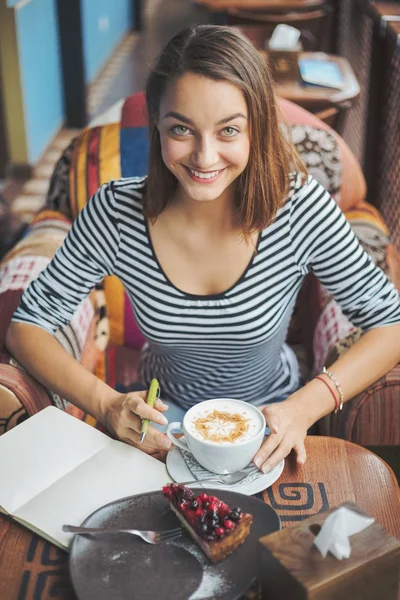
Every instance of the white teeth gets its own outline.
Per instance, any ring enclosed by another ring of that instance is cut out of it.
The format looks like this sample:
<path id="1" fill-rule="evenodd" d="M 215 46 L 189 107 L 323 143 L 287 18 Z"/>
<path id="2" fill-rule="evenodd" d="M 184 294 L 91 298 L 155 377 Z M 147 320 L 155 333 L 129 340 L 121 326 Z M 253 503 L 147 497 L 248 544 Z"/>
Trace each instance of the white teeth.
<path id="1" fill-rule="evenodd" d="M 192 174 L 201 179 L 210 179 L 215 177 L 219 174 L 220 170 L 206 173 L 199 172 L 192 169 L 189 169 Z"/>

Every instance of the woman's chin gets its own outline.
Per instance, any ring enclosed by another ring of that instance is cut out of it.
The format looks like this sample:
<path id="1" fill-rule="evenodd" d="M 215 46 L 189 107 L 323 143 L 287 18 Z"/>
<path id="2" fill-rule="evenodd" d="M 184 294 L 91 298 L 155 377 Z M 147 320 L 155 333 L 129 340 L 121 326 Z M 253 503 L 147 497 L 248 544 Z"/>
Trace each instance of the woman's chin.
<path id="1" fill-rule="evenodd" d="M 206 186 L 203 187 L 206 189 L 199 189 L 199 186 L 185 186 L 181 185 L 182 197 L 197 202 L 204 202 L 204 203 L 216 201 L 223 196 L 227 189 L 225 186 L 213 186 L 211 185 L 206 188 Z"/>

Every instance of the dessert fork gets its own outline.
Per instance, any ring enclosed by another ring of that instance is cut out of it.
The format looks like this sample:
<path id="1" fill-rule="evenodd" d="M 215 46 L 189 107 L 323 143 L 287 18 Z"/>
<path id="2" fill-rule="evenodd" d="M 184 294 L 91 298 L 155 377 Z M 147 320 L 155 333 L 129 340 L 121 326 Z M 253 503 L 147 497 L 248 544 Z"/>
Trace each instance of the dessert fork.
<path id="1" fill-rule="evenodd" d="M 150 544 L 156 544 L 174 540 L 181 536 L 183 532 L 182 527 L 179 527 L 162 531 L 140 530 L 114 527 L 110 528 L 97 528 L 81 527 L 70 525 L 63 525 L 62 530 L 67 533 L 84 534 L 112 534 L 125 533 L 137 536 L 141 538 L 146 542 Z"/>

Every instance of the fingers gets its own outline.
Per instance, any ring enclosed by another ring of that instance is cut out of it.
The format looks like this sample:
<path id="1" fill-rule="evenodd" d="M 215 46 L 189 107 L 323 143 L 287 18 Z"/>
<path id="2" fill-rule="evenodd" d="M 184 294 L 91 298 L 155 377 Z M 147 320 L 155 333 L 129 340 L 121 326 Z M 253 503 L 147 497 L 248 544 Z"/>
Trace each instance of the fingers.
<path id="1" fill-rule="evenodd" d="M 254 458 L 254 463 L 263 473 L 267 473 L 278 465 L 281 461 L 284 458 L 288 455 L 291 449 L 291 445 L 281 439 L 280 435 L 271 433 L 263 444 Z"/>
<path id="2" fill-rule="evenodd" d="M 166 462 L 167 454 L 168 456 L 168 451 L 164 450 L 162 450 L 150 449 L 147 453 L 158 460 L 164 463 Z"/>
<path id="3" fill-rule="evenodd" d="M 266 423 L 270 430 L 270 433 L 258 452 L 254 458 L 254 462 L 257 467 L 265 473 L 272 469 L 273 465 L 267 460 L 274 452 L 281 442 L 281 436 L 279 435 L 280 421 L 279 416 L 275 414 L 270 414 L 267 408 L 263 410 L 266 421 Z"/>
<path id="4" fill-rule="evenodd" d="M 158 411 L 164 412 L 168 409 L 168 405 L 164 403 L 161 399 L 162 398 L 157 398 L 157 399 L 154 406 Z M 146 403 L 148 392 L 145 390 L 141 391 L 139 391 L 128 393 L 127 396 L 136 396 L 140 398 Z"/>
<path id="5" fill-rule="evenodd" d="M 155 404 L 155 408 L 160 411 L 163 412 L 167 411 L 169 407 L 168 406 L 168 405 L 163 402 L 160 398 L 158 398 Z"/>
<path id="6" fill-rule="evenodd" d="M 125 416 L 129 417 L 129 411 L 137 415 L 142 419 L 145 418 L 161 425 L 167 425 L 168 421 L 164 415 L 161 415 L 157 407 L 161 402 L 161 406 L 166 406 L 159 399 L 154 407 L 147 405 L 141 393 L 130 393 L 125 397 L 123 404 L 122 411 L 128 412 Z"/>
<path id="7" fill-rule="evenodd" d="M 262 472 L 267 473 L 276 467 L 291 451 L 293 447 L 297 454 L 297 459 L 300 464 L 306 462 L 306 453 L 304 445 L 304 437 L 301 442 L 301 431 L 292 422 L 291 426 L 285 419 L 285 407 L 281 404 L 280 406 L 273 405 L 264 408 L 263 412 L 268 426 L 271 432 L 254 458 L 254 463 Z"/>
<path id="8" fill-rule="evenodd" d="M 122 402 L 119 418 L 118 426 L 116 433 L 121 440 L 132 445 L 137 445 L 146 452 L 164 450 L 169 450 L 172 444 L 167 436 L 149 425 L 145 439 L 141 444 L 139 440 L 142 423 L 142 419 L 148 419 L 161 425 L 166 425 L 168 422 L 164 415 L 160 413 L 157 409 L 146 404 L 145 399 L 147 392 L 134 392 L 126 395 Z M 160 401 L 162 406 L 166 406 Z"/>
<path id="9" fill-rule="evenodd" d="M 267 473 L 273 469 L 294 449 L 297 455 L 297 460 L 298 464 L 304 464 L 306 461 L 306 452 L 304 442 L 291 443 L 287 438 L 281 439 L 278 434 L 271 434 L 261 447 L 260 449 L 254 458 L 254 463 L 263 473 Z"/>
<path id="10" fill-rule="evenodd" d="M 298 464 L 303 464 L 307 461 L 307 456 L 305 447 L 304 443 L 298 443 L 294 445 L 294 449 L 296 453 L 297 457 L 297 460 L 296 458 Z"/>
<path id="11" fill-rule="evenodd" d="M 134 427 L 126 427 L 121 430 L 120 440 L 121 439 L 126 442 L 136 446 L 148 453 L 152 454 L 156 451 L 164 450 L 170 450 L 172 445 L 171 441 L 165 434 L 150 426 L 148 428 L 146 436 L 142 444 L 140 441 L 141 420 L 137 426 L 135 422 Z"/>

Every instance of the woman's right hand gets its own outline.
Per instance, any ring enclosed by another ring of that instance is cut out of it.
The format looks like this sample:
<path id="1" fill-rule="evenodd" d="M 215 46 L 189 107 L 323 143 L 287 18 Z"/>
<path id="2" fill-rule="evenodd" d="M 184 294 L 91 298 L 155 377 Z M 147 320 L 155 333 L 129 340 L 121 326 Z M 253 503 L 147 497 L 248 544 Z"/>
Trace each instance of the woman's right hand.
<path id="1" fill-rule="evenodd" d="M 163 413 L 169 408 L 158 398 L 153 408 L 146 404 L 147 391 L 136 391 L 125 394 L 118 394 L 109 402 L 105 408 L 105 424 L 108 430 L 120 440 L 136 447 L 151 455 L 160 454 L 160 452 L 169 450 L 172 444 L 167 436 L 149 424 L 145 439 L 142 444 L 139 441 L 140 432 L 142 424 L 142 419 L 146 418 L 161 425 L 166 425 L 168 422 Z"/>

